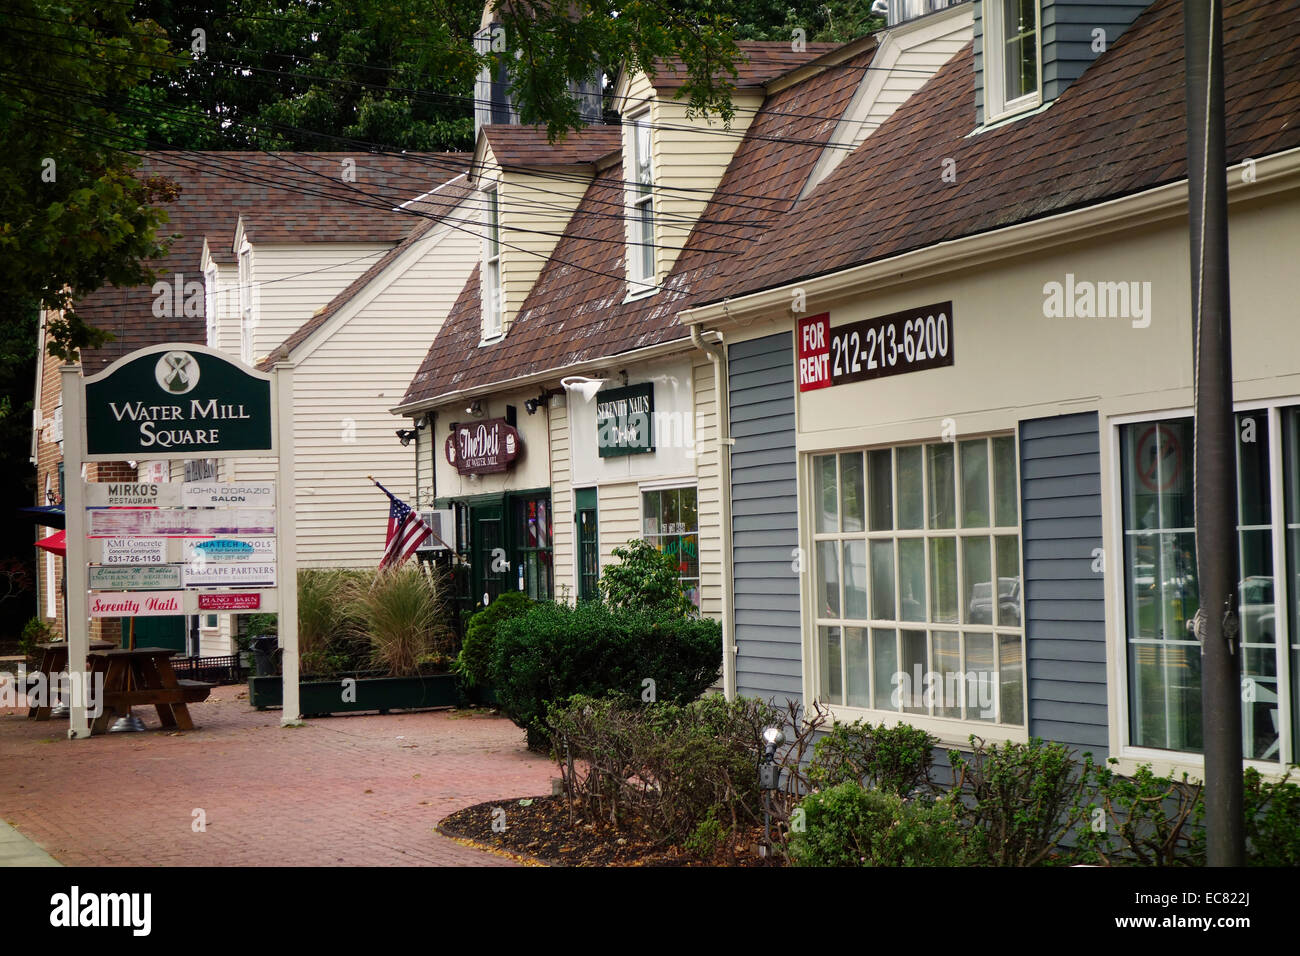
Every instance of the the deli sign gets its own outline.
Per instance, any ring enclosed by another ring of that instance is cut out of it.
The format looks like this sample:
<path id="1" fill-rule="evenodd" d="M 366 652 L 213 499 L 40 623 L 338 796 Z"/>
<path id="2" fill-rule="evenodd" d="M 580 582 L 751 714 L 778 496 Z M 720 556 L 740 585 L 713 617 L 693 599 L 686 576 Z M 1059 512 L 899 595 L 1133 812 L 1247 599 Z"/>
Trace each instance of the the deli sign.
<path id="1" fill-rule="evenodd" d="M 503 472 L 510 469 L 522 450 L 522 443 L 518 432 L 503 419 L 491 419 L 484 421 L 458 424 L 446 441 L 445 450 L 447 461 L 457 469 L 458 473 L 465 475 Z"/>
<path id="2" fill-rule="evenodd" d="M 953 311 L 951 302 L 943 302 L 832 328 L 828 312 L 802 319 L 798 323 L 798 380 L 800 392 L 859 381 L 953 365 Z"/>

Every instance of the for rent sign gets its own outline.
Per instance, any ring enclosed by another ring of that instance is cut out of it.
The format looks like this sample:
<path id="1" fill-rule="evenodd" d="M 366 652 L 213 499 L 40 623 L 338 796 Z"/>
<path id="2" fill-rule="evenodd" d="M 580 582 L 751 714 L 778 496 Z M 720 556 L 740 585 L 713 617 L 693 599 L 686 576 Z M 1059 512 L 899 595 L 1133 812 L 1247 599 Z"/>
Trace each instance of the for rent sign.
<path id="1" fill-rule="evenodd" d="M 833 327 L 827 313 L 799 320 L 798 329 L 798 379 L 800 392 L 953 365 L 953 306 L 949 301 Z"/>

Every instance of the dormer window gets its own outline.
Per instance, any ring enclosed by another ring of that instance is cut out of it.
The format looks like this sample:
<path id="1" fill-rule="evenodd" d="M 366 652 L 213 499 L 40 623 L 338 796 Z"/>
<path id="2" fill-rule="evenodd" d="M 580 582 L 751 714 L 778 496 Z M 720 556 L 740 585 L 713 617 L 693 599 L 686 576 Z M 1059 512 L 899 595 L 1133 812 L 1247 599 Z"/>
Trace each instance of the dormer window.
<path id="1" fill-rule="evenodd" d="M 1042 102 L 1040 59 L 1040 13 L 1038 0 L 984 0 L 983 8 L 985 25 L 984 34 L 987 120 L 992 121 L 1036 107 Z"/>
<path id="2" fill-rule="evenodd" d="M 239 296 L 240 300 L 241 358 L 245 364 L 252 365 L 254 360 L 254 334 L 257 322 L 256 301 L 253 285 L 252 260 L 252 248 L 246 242 L 239 252 L 238 265 Z"/>
<path id="3" fill-rule="evenodd" d="M 484 341 L 495 339 L 501 335 L 503 330 L 503 307 L 501 261 L 499 191 L 494 187 L 485 192 L 488 223 L 485 254 L 484 285 L 484 310 L 482 336 Z"/>
<path id="4" fill-rule="evenodd" d="M 651 292 L 656 281 L 655 255 L 655 228 L 650 126 L 648 111 L 629 120 L 632 165 L 630 190 L 631 226 L 629 257 L 632 294 Z"/>
<path id="5" fill-rule="evenodd" d="M 212 266 L 205 273 L 205 300 L 206 344 L 210 347 L 216 347 L 219 297 L 218 274 L 216 267 Z"/>

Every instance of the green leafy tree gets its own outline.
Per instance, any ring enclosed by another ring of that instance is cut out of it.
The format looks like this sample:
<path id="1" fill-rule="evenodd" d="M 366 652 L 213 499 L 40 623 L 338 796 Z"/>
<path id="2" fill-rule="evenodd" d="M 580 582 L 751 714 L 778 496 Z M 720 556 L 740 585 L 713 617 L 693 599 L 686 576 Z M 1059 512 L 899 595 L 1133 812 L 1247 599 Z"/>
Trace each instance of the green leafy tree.
<path id="1" fill-rule="evenodd" d="M 108 104 L 168 65 L 162 31 L 151 21 L 133 22 L 122 5 L 95 5 L 83 0 L 11 0 L 0 11 L 0 139 L 5 145 L 5 162 L 0 168 L 0 287 L 19 304 L 32 301 L 59 314 L 49 321 L 51 353 L 71 358 L 82 348 L 103 344 L 107 335 L 85 323 L 75 312 L 75 300 L 105 285 L 134 286 L 152 281 L 153 275 L 143 261 L 163 255 L 165 248 L 155 231 L 167 218 L 160 205 L 175 198 L 176 186 L 163 178 L 135 176 L 137 162 L 124 152 L 120 121 Z M 34 322 L 34 313 L 24 308 L 16 317 L 26 323 Z"/>

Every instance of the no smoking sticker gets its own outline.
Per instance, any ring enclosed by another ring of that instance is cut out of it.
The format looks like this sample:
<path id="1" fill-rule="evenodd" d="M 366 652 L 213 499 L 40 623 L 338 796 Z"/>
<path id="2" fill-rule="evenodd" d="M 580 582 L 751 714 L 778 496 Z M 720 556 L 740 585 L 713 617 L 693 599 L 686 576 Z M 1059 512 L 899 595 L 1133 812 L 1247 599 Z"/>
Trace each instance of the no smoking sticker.
<path id="1" fill-rule="evenodd" d="M 1143 487 L 1152 492 L 1167 492 L 1180 480 L 1183 467 L 1183 448 L 1176 433 L 1164 425 L 1153 425 L 1144 430 L 1138 440 L 1136 456 L 1138 478 Z"/>

